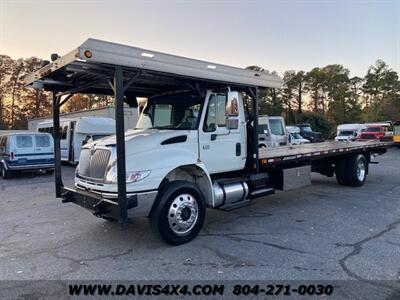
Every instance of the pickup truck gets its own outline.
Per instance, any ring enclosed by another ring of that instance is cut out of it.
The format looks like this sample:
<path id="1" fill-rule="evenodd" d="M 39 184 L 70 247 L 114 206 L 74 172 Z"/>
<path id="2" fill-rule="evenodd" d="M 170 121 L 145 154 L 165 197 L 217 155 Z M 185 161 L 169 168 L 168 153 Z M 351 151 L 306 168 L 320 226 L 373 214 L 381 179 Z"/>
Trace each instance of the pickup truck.
<path id="1" fill-rule="evenodd" d="M 295 126 L 299 128 L 300 128 L 300 135 L 305 138 L 309 140 L 312 143 L 324 142 L 324 139 L 322 133 L 314 131 L 311 129 L 311 125 L 308 123 L 303 123 L 295 125 Z"/>
<path id="2" fill-rule="evenodd" d="M 311 183 L 311 172 L 317 172 L 331 177 L 335 175 L 339 184 L 356 187 L 365 184 L 372 155 L 385 153 L 389 143 L 374 141 L 343 143 L 331 142 L 258 149 L 258 90 L 279 88 L 283 82 L 277 75 L 227 66 L 94 39 L 89 39 L 71 52 L 57 59 L 25 78 L 26 85 L 53 92 L 53 100 L 56 171 L 55 177 L 56 195 L 65 203 L 74 203 L 89 210 L 98 217 L 126 222 L 129 218 L 148 217 L 155 233 L 168 243 L 177 245 L 192 241 L 200 231 L 206 218 L 207 207 L 227 211 L 252 204 L 254 200 L 272 194 L 277 190 L 285 190 L 301 187 Z M 73 93 L 114 94 L 116 107 L 116 135 L 95 141 L 82 147 L 73 187 L 64 187 L 61 175 L 58 128 L 60 108 Z M 125 132 L 123 121 L 123 105 L 138 106 L 137 97 L 147 97 L 147 102 L 140 115 L 136 128 Z"/>

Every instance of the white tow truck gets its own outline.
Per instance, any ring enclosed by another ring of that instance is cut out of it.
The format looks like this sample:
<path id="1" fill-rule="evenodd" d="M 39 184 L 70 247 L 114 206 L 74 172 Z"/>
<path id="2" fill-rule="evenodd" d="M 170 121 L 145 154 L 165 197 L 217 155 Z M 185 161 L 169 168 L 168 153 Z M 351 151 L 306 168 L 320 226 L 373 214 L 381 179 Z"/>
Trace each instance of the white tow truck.
<path id="1" fill-rule="evenodd" d="M 365 182 L 371 157 L 374 153 L 385 153 L 390 143 L 373 141 L 345 143 L 332 142 L 258 149 L 258 89 L 279 88 L 282 82 L 278 76 L 261 72 L 231 67 L 93 39 L 89 40 L 63 57 L 55 56 L 53 62 L 25 78 L 26 85 L 54 92 L 54 130 L 56 153 L 56 196 L 90 210 L 98 217 L 118 220 L 122 223 L 133 217 L 148 217 L 155 232 L 168 243 L 176 245 L 188 242 L 198 234 L 204 223 L 207 207 L 218 209 L 229 210 L 251 204 L 256 199 L 273 193 L 277 189 L 284 190 L 300 187 L 311 183 L 311 171 L 330 176 L 336 175 L 339 184 L 350 186 L 361 186 Z M 116 104 L 116 135 L 83 146 L 75 178 L 75 187 L 65 187 L 62 183 L 57 130 L 60 106 L 75 92 L 83 93 L 114 94 Z M 123 119 L 123 103 L 137 107 L 137 97 L 146 97 L 147 101 L 135 129 L 124 132 Z"/>

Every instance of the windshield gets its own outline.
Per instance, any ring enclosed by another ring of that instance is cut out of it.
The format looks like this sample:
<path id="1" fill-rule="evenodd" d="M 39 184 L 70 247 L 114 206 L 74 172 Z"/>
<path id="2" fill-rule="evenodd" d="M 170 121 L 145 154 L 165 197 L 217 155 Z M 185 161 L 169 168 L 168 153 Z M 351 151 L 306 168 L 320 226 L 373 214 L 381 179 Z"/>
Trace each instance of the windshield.
<path id="1" fill-rule="evenodd" d="M 340 131 L 338 135 L 339 136 L 350 136 L 355 135 L 355 132 L 353 131 Z"/>
<path id="2" fill-rule="evenodd" d="M 258 134 L 268 134 L 268 126 L 265 124 L 261 124 L 263 125 L 259 125 L 258 128 Z"/>
<path id="3" fill-rule="evenodd" d="M 396 135 L 400 135 L 400 126 L 395 126 L 394 129 L 394 134 Z"/>
<path id="4" fill-rule="evenodd" d="M 283 123 L 281 119 L 269 119 L 269 122 L 271 133 L 275 135 L 285 135 L 285 133 Z"/>
<path id="5" fill-rule="evenodd" d="M 303 137 L 298 133 L 291 133 L 292 137 L 295 139 L 303 139 Z"/>
<path id="6" fill-rule="evenodd" d="M 193 130 L 198 128 L 198 123 L 200 116 L 200 110 L 204 101 L 197 96 L 189 94 L 180 94 L 176 95 L 161 96 L 149 99 L 146 106 L 142 112 L 137 123 L 136 129 L 158 129 L 181 130 Z"/>
<path id="7" fill-rule="evenodd" d="M 312 132 L 312 130 L 310 126 L 304 126 L 306 127 L 302 127 L 302 130 L 305 132 Z"/>

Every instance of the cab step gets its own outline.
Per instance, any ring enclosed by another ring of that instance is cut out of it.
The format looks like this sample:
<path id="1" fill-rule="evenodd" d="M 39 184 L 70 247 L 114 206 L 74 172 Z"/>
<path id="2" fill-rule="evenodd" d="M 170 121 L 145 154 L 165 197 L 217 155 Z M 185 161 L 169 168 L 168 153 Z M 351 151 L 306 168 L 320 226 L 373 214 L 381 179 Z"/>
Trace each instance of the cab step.
<path id="1" fill-rule="evenodd" d="M 237 209 L 243 207 L 249 206 L 255 203 L 254 201 L 249 200 L 245 200 L 243 201 L 236 202 L 234 203 L 226 204 L 218 208 L 219 209 L 225 211 L 231 211 L 235 209 Z"/>
<path id="2" fill-rule="evenodd" d="M 258 189 L 251 192 L 248 196 L 249 199 L 253 199 L 265 196 L 270 195 L 275 193 L 275 189 L 270 187 L 266 187 L 264 188 Z"/>

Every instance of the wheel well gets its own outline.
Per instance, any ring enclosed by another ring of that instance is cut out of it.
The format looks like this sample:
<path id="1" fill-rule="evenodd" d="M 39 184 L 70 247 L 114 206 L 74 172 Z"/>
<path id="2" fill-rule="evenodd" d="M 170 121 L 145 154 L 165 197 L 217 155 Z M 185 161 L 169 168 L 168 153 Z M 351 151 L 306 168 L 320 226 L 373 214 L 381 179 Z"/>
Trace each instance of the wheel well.
<path id="1" fill-rule="evenodd" d="M 199 189 L 203 194 L 206 201 L 206 204 L 211 206 L 213 202 L 213 197 L 212 186 L 208 176 L 203 169 L 196 165 L 184 165 L 186 166 L 181 166 L 169 172 L 166 176 L 162 181 L 159 187 L 159 192 L 168 182 L 180 180 L 191 182 L 197 185 Z"/>

